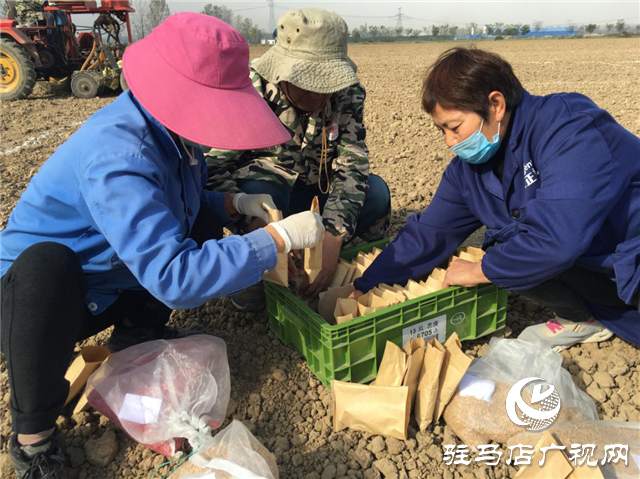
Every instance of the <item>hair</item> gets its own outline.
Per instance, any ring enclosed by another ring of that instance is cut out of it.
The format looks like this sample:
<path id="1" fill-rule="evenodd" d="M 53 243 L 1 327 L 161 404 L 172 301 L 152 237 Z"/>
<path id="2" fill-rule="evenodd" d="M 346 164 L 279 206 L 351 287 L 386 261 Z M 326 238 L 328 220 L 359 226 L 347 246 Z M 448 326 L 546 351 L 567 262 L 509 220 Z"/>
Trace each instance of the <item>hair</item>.
<path id="1" fill-rule="evenodd" d="M 432 114 L 437 104 L 444 109 L 450 110 L 473 111 L 487 121 L 490 105 L 489 94 L 494 91 L 501 92 L 505 98 L 507 111 L 513 111 L 521 99 L 524 90 L 520 82 L 514 73 L 510 64 L 499 55 L 479 49 L 472 45 L 470 48 L 456 47 L 445 51 L 428 70 L 422 89 L 422 106 L 427 113 Z"/>

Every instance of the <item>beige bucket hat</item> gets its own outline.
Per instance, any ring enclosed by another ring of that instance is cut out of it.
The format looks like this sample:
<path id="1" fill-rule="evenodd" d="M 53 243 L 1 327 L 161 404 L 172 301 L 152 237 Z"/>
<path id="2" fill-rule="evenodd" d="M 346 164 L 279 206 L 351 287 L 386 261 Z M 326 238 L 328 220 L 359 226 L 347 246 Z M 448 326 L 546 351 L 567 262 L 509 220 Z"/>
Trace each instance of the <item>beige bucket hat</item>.
<path id="1" fill-rule="evenodd" d="M 300 88 L 317 93 L 334 93 L 348 87 L 359 83 L 356 73 L 357 67 L 347 54 L 348 30 L 347 24 L 337 13 L 320 8 L 305 8 L 286 11 L 280 18 L 277 25 L 277 44 L 257 60 L 253 61 L 252 66 L 262 77 L 273 83 L 286 81 Z"/>

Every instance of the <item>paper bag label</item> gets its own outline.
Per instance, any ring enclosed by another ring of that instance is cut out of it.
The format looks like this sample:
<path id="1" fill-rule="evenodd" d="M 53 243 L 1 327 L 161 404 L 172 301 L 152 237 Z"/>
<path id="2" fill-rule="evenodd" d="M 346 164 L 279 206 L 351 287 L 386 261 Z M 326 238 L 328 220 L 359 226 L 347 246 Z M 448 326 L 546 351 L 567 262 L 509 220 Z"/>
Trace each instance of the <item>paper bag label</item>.
<path id="1" fill-rule="evenodd" d="M 119 420 L 126 420 L 140 424 L 149 424 L 157 422 L 162 402 L 163 399 L 151 397 L 127 393 L 124 400 L 122 407 L 118 415 Z"/>
<path id="2" fill-rule="evenodd" d="M 432 338 L 436 338 L 439 342 L 444 343 L 446 339 L 446 314 L 435 318 L 412 325 L 403 329 L 403 338 L 402 343 L 405 344 L 413 335 L 413 339 L 422 338 L 426 341 Z"/>

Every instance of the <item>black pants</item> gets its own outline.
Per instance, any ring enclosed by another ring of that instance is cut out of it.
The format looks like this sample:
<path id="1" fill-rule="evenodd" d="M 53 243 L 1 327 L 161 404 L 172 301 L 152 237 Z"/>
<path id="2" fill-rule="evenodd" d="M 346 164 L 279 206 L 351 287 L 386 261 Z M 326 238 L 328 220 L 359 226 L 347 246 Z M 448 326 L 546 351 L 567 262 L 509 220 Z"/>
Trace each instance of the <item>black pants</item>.
<path id="1" fill-rule="evenodd" d="M 52 242 L 44 242 L 31 246 L 22 253 L 2 278 L 2 301 L 1 308 L 2 350 L 6 357 L 11 391 L 11 409 L 14 432 L 21 434 L 34 434 L 54 427 L 68 394 L 69 385 L 64 376 L 71 360 L 75 344 L 111 326 L 162 326 L 169 320 L 171 310 L 145 290 L 125 290 L 116 301 L 101 314 L 93 315 L 86 306 L 87 282 L 83 270 L 75 252 L 63 245 Z M 190 235 L 200 246 L 205 240 L 222 238 L 222 224 L 209 208 L 203 205 Z"/>
<path id="2" fill-rule="evenodd" d="M 587 307 L 587 302 L 611 307 L 624 308 L 630 308 L 618 295 L 616 284 L 605 275 L 574 266 L 554 278 L 531 289 L 518 292 L 550 309 L 561 318 L 577 322 L 589 320 L 592 316 Z"/>

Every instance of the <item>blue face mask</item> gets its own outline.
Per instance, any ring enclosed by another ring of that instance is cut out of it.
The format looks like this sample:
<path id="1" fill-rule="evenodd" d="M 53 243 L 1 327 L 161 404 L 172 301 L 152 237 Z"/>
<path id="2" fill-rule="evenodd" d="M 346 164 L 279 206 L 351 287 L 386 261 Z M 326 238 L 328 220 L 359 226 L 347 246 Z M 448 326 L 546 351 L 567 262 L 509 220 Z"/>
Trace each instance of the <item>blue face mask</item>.
<path id="1" fill-rule="evenodd" d="M 480 128 L 466 139 L 451 148 L 454 153 L 464 161 L 470 164 L 481 164 L 486 162 L 493 157 L 499 148 L 500 144 L 500 131 L 501 123 L 499 123 L 498 133 L 493 137 L 493 141 L 489 142 L 485 136 L 481 131 L 485 120 L 483 120 Z"/>

